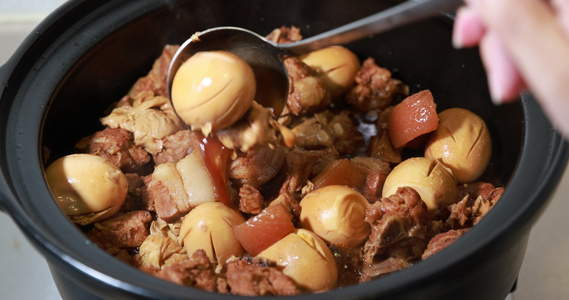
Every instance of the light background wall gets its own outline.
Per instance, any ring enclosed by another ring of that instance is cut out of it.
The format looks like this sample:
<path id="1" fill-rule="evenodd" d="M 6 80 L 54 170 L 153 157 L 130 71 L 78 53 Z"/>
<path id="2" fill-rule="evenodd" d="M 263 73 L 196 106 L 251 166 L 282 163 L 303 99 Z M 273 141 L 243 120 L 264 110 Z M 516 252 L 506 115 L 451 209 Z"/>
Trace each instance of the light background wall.
<path id="1" fill-rule="evenodd" d="M 0 26 L 14 23 L 31 22 L 40 21 L 52 11 L 66 1 L 64 0 L 2 0 L 0 3 Z"/>

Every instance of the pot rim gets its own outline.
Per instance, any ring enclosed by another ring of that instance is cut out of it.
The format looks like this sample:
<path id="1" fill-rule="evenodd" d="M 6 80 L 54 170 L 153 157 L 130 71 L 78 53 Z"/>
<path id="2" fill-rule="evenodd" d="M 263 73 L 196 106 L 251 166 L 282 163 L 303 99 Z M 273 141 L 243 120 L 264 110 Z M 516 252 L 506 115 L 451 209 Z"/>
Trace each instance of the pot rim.
<path id="1" fill-rule="evenodd" d="M 86 18 L 90 21 L 96 18 L 95 6 L 101 13 L 106 5 L 112 5 L 110 0 L 90 7 L 83 1 L 68 1 L 55 11 L 34 30 L 2 68 L 0 76 L 6 84 L 0 95 L 0 141 L 3 147 L 0 158 L 0 198 L 4 203 L 0 202 L 36 248 L 51 262 L 63 262 L 63 264 L 50 263 L 50 267 L 87 275 L 128 294 L 150 297 L 162 297 L 166 295 L 178 298 L 232 299 L 237 296 L 205 292 L 194 288 L 188 297 L 188 288 L 164 281 L 143 273 L 115 259 L 92 243 L 68 221 L 53 201 L 35 209 L 25 202 L 34 197 L 50 199 L 51 195 L 46 185 L 41 166 L 41 135 L 46 104 L 35 104 L 36 110 L 32 112 L 30 120 L 22 120 L 25 114 L 18 110 L 19 101 L 25 101 L 27 91 L 21 90 L 22 86 L 34 81 L 36 61 L 49 51 L 50 46 L 61 38 L 58 33 L 64 28 L 69 28 L 68 18 L 79 20 Z M 406 289 L 410 284 L 421 284 L 427 275 L 435 276 L 470 258 L 483 247 L 490 247 L 494 243 L 512 238 L 511 232 L 531 226 L 538 218 L 563 173 L 569 157 L 568 144 L 551 125 L 534 99 L 527 93 L 520 97 L 525 119 L 523 145 L 518 164 L 508 185 L 521 188 L 506 190 L 502 198 L 484 219 L 466 235 L 438 254 L 407 269 L 396 272 L 371 282 L 319 294 L 310 294 L 292 297 L 296 299 L 324 299 L 348 297 L 354 294 L 372 296 L 379 293 L 388 294 L 393 291 Z M 535 157 L 539 157 L 548 152 L 547 158 L 540 167 L 541 172 L 530 178 L 524 176 L 529 169 L 529 165 Z M 40 194 L 33 194 L 25 180 L 29 177 L 41 188 Z M 44 213 L 58 217 L 49 220 L 35 219 L 39 208 Z M 59 228 L 67 231 L 65 236 L 58 235 Z M 31 124 L 34 129 L 24 128 L 22 124 Z M 514 199 L 530 199 L 521 204 Z M 109 260 L 106 264 L 96 263 L 102 260 Z M 81 245 L 68 243 L 82 241 Z M 103 31 L 102 37 L 111 33 Z M 452 255 L 460 251 L 463 255 Z M 155 6 L 162 1 L 154 1 Z"/>

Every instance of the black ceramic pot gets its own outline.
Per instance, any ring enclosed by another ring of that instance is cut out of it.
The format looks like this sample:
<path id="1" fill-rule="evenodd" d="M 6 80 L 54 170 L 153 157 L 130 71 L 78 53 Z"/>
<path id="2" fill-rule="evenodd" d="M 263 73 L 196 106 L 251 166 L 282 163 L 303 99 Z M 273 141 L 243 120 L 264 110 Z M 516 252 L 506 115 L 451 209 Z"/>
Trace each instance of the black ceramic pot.
<path id="1" fill-rule="evenodd" d="M 0 208 L 11 216 L 37 249 L 46 257 L 61 295 L 67 299 L 140 299 L 149 298 L 172 299 L 233 299 L 237 297 L 209 293 L 172 284 L 152 277 L 116 260 L 94 245 L 59 211 L 47 187 L 43 172 L 45 165 L 56 158 L 69 153 L 78 139 L 101 128 L 98 119 L 110 105 L 124 95 L 137 78 L 146 74 L 166 43 L 181 43 L 196 31 L 223 25 L 241 26 L 263 35 L 282 25 L 299 26 L 304 36 L 310 36 L 386 8 L 393 2 L 372 0 L 350 1 L 333 0 L 241 1 L 206 0 L 86 1 L 76 0 L 68 2 L 37 27 L 0 71 L 2 86 L 0 102 Z M 565 167 L 568 156 L 567 145 L 552 127 L 534 100 L 526 94 L 517 103 L 496 107 L 490 102 L 483 68 L 476 50 L 454 50 L 450 44 L 452 19 L 443 15 L 439 18 L 411 25 L 347 45 L 362 58 L 371 56 L 410 86 L 412 92 L 427 88 L 433 92 L 439 111 L 449 107 L 464 107 L 482 116 L 490 128 L 494 143 L 493 160 L 484 179 L 507 186 L 503 197 L 486 217 L 465 236 L 438 254 L 410 268 L 364 284 L 319 294 L 294 297 L 300 299 L 503 299 L 513 287 L 523 259 L 530 229 L 543 210 Z"/>

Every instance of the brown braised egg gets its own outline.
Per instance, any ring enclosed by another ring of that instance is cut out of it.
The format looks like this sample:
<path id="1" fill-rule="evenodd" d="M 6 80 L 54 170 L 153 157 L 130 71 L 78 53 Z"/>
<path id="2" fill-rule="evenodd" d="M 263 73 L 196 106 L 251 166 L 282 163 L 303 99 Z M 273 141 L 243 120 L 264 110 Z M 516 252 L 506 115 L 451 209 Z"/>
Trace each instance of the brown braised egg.
<path id="1" fill-rule="evenodd" d="M 491 157 L 492 147 L 491 137 L 488 129 L 484 121 L 476 114 L 468 110 L 460 108 L 452 108 L 444 111 L 439 114 L 439 128 L 430 136 L 425 149 L 425 157 L 439 159 L 449 168 L 451 169 L 458 182 L 463 183 L 474 181 L 484 172 L 488 165 Z"/>
<path id="2" fill-rule="evenodd" d="M 414 157 L 406 160 L 397 165 L 386 178 L 383 189 L 382 197 L 388 197 L 396 193 L 398 188 L 407 186 L 413 188 L 421 197 L 430 211 L 436 210 L 442 202 L 449 204 L 456 202 L 457 188 L 457 181 L 449 170 L 438 161 L 433 159 L 422 157 Z"/>
<path id="3" fill-rule="evenodd" d="M 311 231 L 300 228 L 289 234 L 274 244 L 257 255 L 257 256 L 274 261 L 278 265 L 283 267 L 283 273 L 289 276 L 299 285 L 311 291 L 322 291 L 331 289 L 337 287 L 338 273 L 337 266 L 333 254 L 324 241 Z"/>
<path id="4" fill-rule="evenodd" d="M 311 230 L 323 239 L 333 244 L 342 246 L 353 247 L 359 246 L 367 237 L 370 232 L 369 224 L 364 221 L 367 207 L 370 205 L 363 195 L 351 188 L 341 185 L 331 185 L 320 188 L 309 193 L 304 197 L 300 203 L 301 208 L 300 221 L 302 227 Z"/>
<path id="5" fill-rule="evenodd" d="M 115 166 L 99 156 L 88 154 L 72 154 L 58 159 L 46 169 L 46 178 L 52 194 L 61 210 L 67 215 L 72 222 L 82 225 L 90 224 L 105 219 L 116 213 L 125 201 L 128 187 L 125 175 Z"/>
<path id="6" fill-rule="evenodd" d="M 178 240 L 181 245 L 186 249 L 187 253 L 191 254 L 200 249 L 204 250 L 211 261 L 221 265 L 233 256 L 242 256 L 243 250 L 238 240 L 236 239 L 233 228 L 237 225 L 245 222 L 245 218 L 237 211 L 219 202 L 207 202 L 199 205 L 188 213 L 183 219 Z"/>
<path id="7" fill-rule="evenodd" d="M 242 117 L 249 108 L 255 95 L 256 83 L 253 71 L 246 61 L 231 53 L 222 51 L 207 51 L 196 53 L 181 65 L 173 80 L 171 96 L 173 107 L 180 118 L 188 125 L 195 129 L 201 129 L 206 135 L 213 130 L 224 128 L 232 124 Z"/>
<path id="8" fill-rule="evenodd" d="M 314 51 L 300 57 L 300 60 L 316 71 L 324 80 L 333 97 L 337 97 L 341 95 L 351 88 L 354 84 L 356 75 L 360 67 L 360 62 L 358 57 L 350 50 L 342 46 L 331 46 L 329 47 Z"/>

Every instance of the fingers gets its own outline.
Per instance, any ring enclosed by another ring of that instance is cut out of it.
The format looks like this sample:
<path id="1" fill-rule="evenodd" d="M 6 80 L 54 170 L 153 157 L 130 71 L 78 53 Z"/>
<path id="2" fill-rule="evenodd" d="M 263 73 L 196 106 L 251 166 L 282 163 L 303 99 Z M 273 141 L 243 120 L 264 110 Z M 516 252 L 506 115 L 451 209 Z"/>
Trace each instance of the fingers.
<path id="1" fill-rule="evenodd" d="M 525 86 L 523 79 L 505 47 L 498 36 L 493 31 L 489 31 L 480 41 L 480 50 L 484 65 L 487 71 L 488 83 L 492 99 L 496 103 L 502 103 L 516 98 Z"/>
<path id="2" fill-rule="evenodd" d="M 488 82 L 492 100 L 497 104 L 509 101 L 517 97 L 525 86 L 521 76 L 505 47 L 495 33 L 487 32 L 482 18 L 478 12 L 472 7 L 467 7 L 469 6 L 458 9 L 453 30 L 453 43 L 456 48 L 476 46 L 480 44 L 480 49 L 483 60 L 488 76 Z"/>
<path id="3" fill-rule="evenodd" d="M 558 125 L 563 132 L 569 133 L 569 119 L 566 115 L 569 111 L 569 97 L 567 91 L 569 84 L 569 28 L 568 24 L 569 4 L 567 0 L 552 1 L 550 6 L 545 0 L 467 0 L 468 4 L 477 12 L 486 26 L 488 35 L 496 35 L 482 38 L 481 49 L 486 66 L 489 71 L 489 83 L 491 87 L 493 97 L 506 97 L 511 91 L 507 87 L 510 83 L 502 77 L 513 72 L 506 64 L 511 64 L 516 66 L 529 88 L 540 102 L 552 121 Z M 502 85 L 502 90 L 496 87 Z M 503 60 L 501 66 L 499 60 Z"/>
<path id="4" fill-rule="evenodd" d="M 480 16 L 473 8 L 464 6 L 457 11 L 453 31 L 453 44 L 455 48 L 470 47 L 478 45 L 485 32 L 485 27 Z"/>

